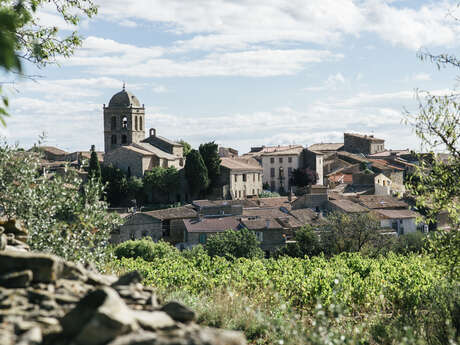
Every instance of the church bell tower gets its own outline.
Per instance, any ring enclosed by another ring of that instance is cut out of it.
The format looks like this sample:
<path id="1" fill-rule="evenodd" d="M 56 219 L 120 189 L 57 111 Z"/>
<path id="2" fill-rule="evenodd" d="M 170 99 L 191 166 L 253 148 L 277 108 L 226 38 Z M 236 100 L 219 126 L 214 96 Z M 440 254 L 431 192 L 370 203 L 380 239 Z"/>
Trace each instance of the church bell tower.
<path id="1" fill-rule="evenodd" d="M 145 137 L 145 108 L 133 94 L 125 90 L 125 85 L 123 85 L 123 89 L 112 97 L 107 107 L 103 105 L 104 117 L 104 141 L 105 153 L 120 147 L 124 145 L 128 145 L 132 143 L 140 143 Z"/>

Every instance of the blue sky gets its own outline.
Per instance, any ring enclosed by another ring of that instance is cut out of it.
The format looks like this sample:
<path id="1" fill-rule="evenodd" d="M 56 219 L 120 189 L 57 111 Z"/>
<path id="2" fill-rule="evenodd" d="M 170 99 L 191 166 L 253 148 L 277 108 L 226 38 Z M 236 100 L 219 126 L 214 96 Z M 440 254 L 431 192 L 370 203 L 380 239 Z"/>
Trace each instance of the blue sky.
<path id="1" fill-rule="evenodd" d="M 456 1 L 366 0 L 122 0 L 95 0 L 100 7 L 98 17 L 82 22 L 79 29 L 84 38 L 83 45 L 72 58 L 59 60 L 60 66 L 50 66 L 42 70 L 26 65 L 26 73 L 41 75 L 36 81 L 17 79 L 9 92 L 12 115 L 0 132 L 9 141 L 28 147 L 36 142 L 39 134 L 45 131 L 48 144 L 70 151 L 87 150 L 94 143 L 99 150 L 103 150 L 102 104 L 108 103 L 112 95 L 121 89 L 123 81 L 146 107 L 146 125 L 157 129 L 158 134 L 171 139 L 183 139 L 195 146 L 212 140 L 245 152 L 252 146 L 286 144 L 310 145 L 319 142 L 341 142 L 345 131 L 371 134 L 386 139 L 388 148 L 419 148 L 418 142 L 410 127 L 402 125 L 403 109 L 415 110 L 417 105 L 413 94 L 416 88 L 443 94 L 456 87 L 456 73 L 450 69 L 437 70 L 434 65 L 418 60 L 416 54 L 421 48 L 436 53 L 457 51 L 460 26 L 448 12 L 458 13 Z M 64 35 L 70 28 L 45 7 L 40 14 L 44 24 L 57 25 Z"/>

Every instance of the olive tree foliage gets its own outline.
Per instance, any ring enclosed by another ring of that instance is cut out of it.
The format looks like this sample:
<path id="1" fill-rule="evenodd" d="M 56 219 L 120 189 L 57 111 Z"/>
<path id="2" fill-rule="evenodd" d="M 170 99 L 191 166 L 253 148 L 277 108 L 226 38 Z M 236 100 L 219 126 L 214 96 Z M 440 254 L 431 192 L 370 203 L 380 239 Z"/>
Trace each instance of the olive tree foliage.
<path id="1" fill-rule="evenodd" d="M 101 264 L 109 258 L 107 248 L 109 236 L 112 228 L 120 225 L 120 220 L 116 215 L 107 213 L 107 204 L 100 200 L 103 189 L 101 182 L 95 178 L 90 179 L 84 184 L 76 171 L 69 168 L 65 174 L 59 175 L 43 174 L 39 166 L 40 155 L 36 152 L 26 152 L 2 143 L 0 147 L 0 206 L 6 216 L 22 220 L 29 232 L 29 244 L 32 250 L 48 252 L 58 255 L 68 260 Z"/>
<path id="2" fill-rule="evenodd" d="M 419 104 L 418 112 L 412 113 L 406 111 L 406 122 L 414 128 L 416 134 L 421 140 L 423 149 L 430 151 L 429 159 L 420 154 L 420 164 L 406 184 L 415 199 L 417 208 L 425 213 L 427 221 L 436 223 L 438 215 L 443 212 L 447 212 L 450 230 L 446 231 L 441 230 L 432 236 L 428 242 L 428 249 L 435 257 L 444 263 L 449 272 L 449 276 L 455 279 L 460 275 L 460 158 L 460 108 L 459 95 L 455 92 L 445 95 L 434 95 L 428 92 L 417 92 Z M 422 61 L 427 60 L 435 63 L 438 68 L 449 67 L 456 69 L 460 68 L 460 62 L 455 56 L 447 54 L 434 55 L 428 52 L 420 52 L 419 57 Z M 437 152 L 443 152 L 448 154 L 447 160 L 440 157 Z"/>
<path id="3" fill-rule="evenodd" d="M 97 8 L 92 0 L 0 0 L 0 70 L 22 74 L 23 70 L 23 62 L 27 61 L 40 68 L 44 67 L 48 64 L 56 62 L 58 56 L 69 57 L 74 53 L 75 48 L 81 45 L 82 40 L 75 30 L 67 35 L 63 35 L 55 25 L 46 25 L 39 20 L 41 8 L 45 7 L 50 8 L 68 24 L 76 28 L 82 17 L 93 17 L 97 12 Z M 2 101 L 0 105 L 0 121 L 5 124 L 3 117 L 7 115 L 6 108 L 8 104 L 7 96 L 1 95 Z M 0 87 L 0 96 L 2 91 Z"/>
<path id="4" fill-rule="evenodd" d="M 254 232 L 244 228 L 239 230 L 228 230 L 224 232 L 211 235 L 207 240 L 205 247 L 204 247 L 209 256 L 219 256 L 231 259 L 243 257 L 246 258 L 259 258 L 263 257 L 263 251 L 259 248 L 259 243 Z"/>
<path id="5" fill-rule="evenodd" d="M 380 228 L 379 221 L 370 215 L 365 213 L 347 214 L 337 212 L 329 215 L 326 222 L 320 226 L 320 234 L 323 251 L 327 254 L 331 255 L 338 254 L 342 252 L 359 252 L 366 246 L 380 245 L 381 235 L 377 232 Z"/>

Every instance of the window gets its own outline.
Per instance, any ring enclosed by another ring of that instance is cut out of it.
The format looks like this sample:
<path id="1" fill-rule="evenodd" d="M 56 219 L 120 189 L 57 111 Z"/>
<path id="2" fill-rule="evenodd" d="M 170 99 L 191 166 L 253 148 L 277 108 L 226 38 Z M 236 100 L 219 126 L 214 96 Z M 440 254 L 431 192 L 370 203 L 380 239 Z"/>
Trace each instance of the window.
<path id="1" fill-rule="evenodd" d="M 275 160 L 274 158 L 270 158 L 270 163 L 273 164 Z"/>
<path id="2" fill-rule="evenodd" d="M 125 115 L 122 119 L 122 127 L 123 129 L 127 129 L 128 127 L 128 119 Z"/>
<path id="3" fill-rule="evenodd" d="M 256 238 L 259 242 L 263 242 L 263 232 L 259 231 L 257 231 L 255 232 Z"/>
<path id="4" fill-rule="evenodd" d="M 170 220 L 163 220 L 162 225 L 162 231 L 163 237 L 169 237 L 170 235 L 170 231 L 171 229 L 170 224 Z"/>
<path id="5" fill-rule="evenodd" d="M 288 157 L 288 163 L 292 163 L 292 157 Z"/>
<path id="6" fill-rule="evenodd" d="M 271 177 L 275 177 L 275 168 L 271 168 L 270 171 L 270 175 Z"/>
<path id="7" fill-rule="evenodd" d="M 139 128 L 142 132 L 143 128 L 143 121 L 142 117 L 143 116 L 139 117 Z"/>
<path id="8" fill-rule="evenodd" d="M 292 173 L 292 168 L 290 167 L 288 167 L 288 176 L 291 177 Z"/>
<path id="9" fill-rule="evenodd" d="M 122 144 L 126 144 L 127 142 L 127 136 L 126 135 L 122 135 Z"/>
<path id="10" fill-rule="evenodd" d="M 136 239 L 135 234 L 133 231 L 130 235 L 130 239 L 133 240 L 135 240 Z"/>
<path id="11" fill-rule="evenodd" d="M 252 189 L 252 195 L 255 195 L 255 191 L 256 190 Z"/>
<path id="12" fill-rule="evenodd" d="M 256 180 L 256 174 L 253 174 L 253 182 L 257 181 Z"/>
<path id="13" fill-rule="evenodd" d="M 114 116 L 112 116 L 111 121 L 111 129 L 114 130 L 116 129 L 116 117 Z"/>
<path id="14" fill-rule="evenodd" d="M 275 191 L 276 187 L 275 181 L 271 181 L 271 190 L 272 192 Z"/>
<path id="15" fill-rule="evenodd" d="M 260 181 L 260 176 L 261 176 L 259 172 L 258 177 L 258 181 Z"/>
<path id="16" fill-rule="evenodd" d="M 180 166 L 183 166 L 184 165 L 184 161 L 183 158 L 180 158 L 179 163 Z"/>
<path id="17" fill-rule="evenodd" d="M 200 234 L 199 237 L 199 243 L 204 244 L 206 243 L 207 235 L 205 234 Z"/>
<path id="18" fill-rule="evenodd" d="M 279 159 L 279 163 L 283 163 L 283 159 L 281 156 Z"/>
<path id="19" fill-rule="evenodd" d="M 138 128 L 138 118 L 136 115 L 135 120 L 135 129 L 137 132 Z"/>
<path id="20" fill-rule="evenodd" d="M 247 175 L 245 174 L 243 174 L 243 182 L 246 182 L 247 180 Z"/>
<path id="21" fill-rule="evenodd" d="M 111 143 L 112 145 L 117 144 L 117 137 L 116 135 L 112 135 L 111 138 Z"/>
<path id="22" fill-rule="evenodd" d="M 237 176 L 239 175 L 235 174 L 234 177 L 234 181 L 237 182 L 238 182 Z"/>
<path id="23" fill-rule="evenodd" d="M 241 191 L 242 190 L 238 191 L 239 197 L 240 199 L 241 197 Z"/>

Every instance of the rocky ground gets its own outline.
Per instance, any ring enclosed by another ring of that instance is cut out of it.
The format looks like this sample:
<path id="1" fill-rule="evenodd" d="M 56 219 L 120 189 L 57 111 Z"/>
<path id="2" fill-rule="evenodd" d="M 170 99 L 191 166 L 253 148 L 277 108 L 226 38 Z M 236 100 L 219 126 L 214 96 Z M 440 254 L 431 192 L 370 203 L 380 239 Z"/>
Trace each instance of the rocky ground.
<path id="1" fill-rule="evenodd" d="M 16 344 L 25 345 L 33 344 L 62 345 L 66 344 L 79 345 L 97 345 L 101 344 L 120 345 L 234 345 L 247 344 L 242 333 L 202 327 L 195 323 L 195 313 L 179 303 L 173 301 L 160 306 L 153 289 L 141 284 L 142 277 L 136 272 L 131 272 L 119 277 L 101 275 L 91 268 L 69 262 L 48 254 L 29 252 L 26 244 L 27 232 L 21 224 L 13 220 L 0 219 L 0 345 Z"/>

